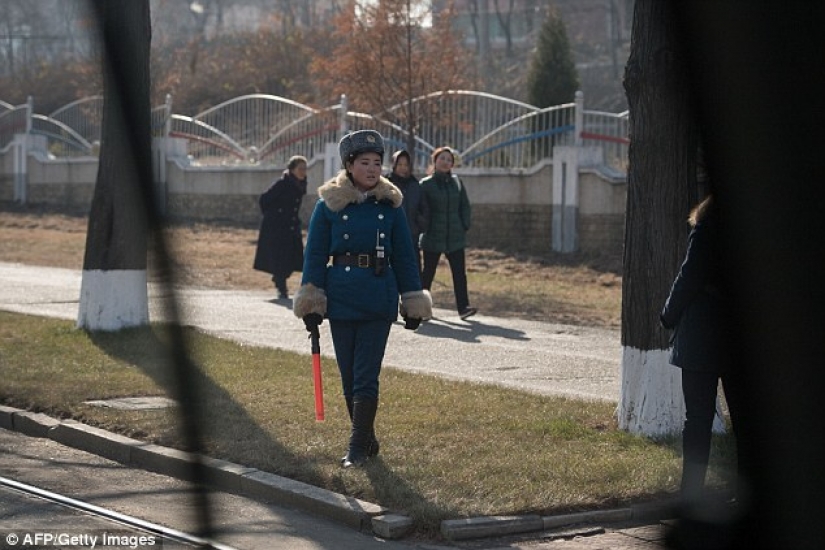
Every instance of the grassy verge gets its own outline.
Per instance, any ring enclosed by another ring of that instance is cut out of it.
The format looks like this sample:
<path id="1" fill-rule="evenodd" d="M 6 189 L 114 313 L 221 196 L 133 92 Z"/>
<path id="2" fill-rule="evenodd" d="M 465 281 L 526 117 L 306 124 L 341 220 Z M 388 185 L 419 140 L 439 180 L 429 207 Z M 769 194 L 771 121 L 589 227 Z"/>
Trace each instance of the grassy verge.
<path id="1" fill-rule="evenodd" d="M 339 464 L 348 436 L 348 422 L 333 361 L 325 361 L 327 420 L 321 424 L 314 421 L 311 372 L 307 356 L 282 351 L 245 346 L 191 331 L 186 334 L 200 371 L 198 384 L 207 435 L 207 454 L 372 501 L 413 516 L 422 534 L 435 534 L 441 519 L 488 514 L 557 513 L 619 505 L 675 490 L 681 472 L 677 441 L 656 442 L 617 430 L 613 418 L 613 405 L 533 395 L 495 387 L 412 374 L 388 368 L 382 374 L 382 393 L 377 424 L 382 453 L 362 469 L 341 469 Z M 181 447 L 174 411 L 122 411 L 88 406 L 83 401 L 116 397 L 168 394 L 169 367 L 163 355 L 164 337 L 162 326 L 95 335 L 76 330 L 71 322 L 0 312 L 0 403 L 72 418 L 137 438 L 173 447 Z M 733 462 L 730 440 L 723 437 L 715 441 L 711 483 L 722 483 Z"/>

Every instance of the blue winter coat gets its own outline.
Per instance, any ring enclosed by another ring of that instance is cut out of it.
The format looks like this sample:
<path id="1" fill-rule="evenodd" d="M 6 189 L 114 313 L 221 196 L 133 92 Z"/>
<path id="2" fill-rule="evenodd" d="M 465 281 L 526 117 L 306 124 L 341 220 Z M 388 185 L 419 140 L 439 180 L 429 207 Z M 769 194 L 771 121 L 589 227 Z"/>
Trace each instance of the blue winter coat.
<path id="1" fill-rule="evenodd" d="M 319 189 L 320 199 L 316 205 L 309 223 L 303 270 L 302 286 L 310 284 L 326 292 L 326 317 L 337 321 L 383 319 L 391 322 L 397 319 L 399 307 L 399 294 L 422 290 L 412 241 L 402 205 L 403 196 L 397 187 L 382 177 L 376 187 L 365 196 L 353 186 L 344 171 Z M 331 256 L 346 254 L 375 254 L 377 239 L 384 248 L 387 265 L 382 275 L 376 275 L 373 268 L 360 268 L 356 266 L 331 265 Z"/>

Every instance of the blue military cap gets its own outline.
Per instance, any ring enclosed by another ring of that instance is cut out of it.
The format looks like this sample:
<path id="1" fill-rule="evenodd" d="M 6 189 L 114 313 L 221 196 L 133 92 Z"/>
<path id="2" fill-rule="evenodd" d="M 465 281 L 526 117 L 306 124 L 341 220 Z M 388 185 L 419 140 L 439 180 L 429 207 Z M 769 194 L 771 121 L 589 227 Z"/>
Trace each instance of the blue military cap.
<path id="1" fill-rule="evenodd" d="M 339 143 L 339 152 L 343 166 L 357 154 L 365 152 L 373 152 L 378 153 L 383 159 L 384 153 L 384 140 L 380 133 L 374 130 L 359 130 L 348 134 L 343 137 Z"/>

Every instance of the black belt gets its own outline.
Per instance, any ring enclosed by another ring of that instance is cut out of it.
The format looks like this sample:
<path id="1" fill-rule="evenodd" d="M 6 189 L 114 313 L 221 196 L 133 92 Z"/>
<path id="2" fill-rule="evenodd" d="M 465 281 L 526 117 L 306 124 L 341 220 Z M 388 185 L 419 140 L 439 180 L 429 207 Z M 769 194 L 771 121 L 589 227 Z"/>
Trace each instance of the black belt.
<path id="1" fill-rule="evenodd" d="M 370 268 L 375 266 L 373 255 L 369 254 L 348 254 L 333 255 L 332 260 L 332 265 L 339 265 L 366 268 Z"/>

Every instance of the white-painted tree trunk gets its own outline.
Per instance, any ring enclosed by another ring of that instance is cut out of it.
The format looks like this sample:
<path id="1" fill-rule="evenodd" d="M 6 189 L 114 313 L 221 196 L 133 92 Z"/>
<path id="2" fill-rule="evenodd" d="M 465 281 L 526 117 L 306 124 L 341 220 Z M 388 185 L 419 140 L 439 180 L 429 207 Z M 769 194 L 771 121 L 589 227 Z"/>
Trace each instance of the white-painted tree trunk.
<path id="1" fill-rule="evenodd" d="M 77 327 L 92 331 L 114 331 L 126 328 L 147 325 L 149 321 L 147 274 L 146 270 L 84 270 L 82 276 Z"/>
<path id="2" fill-rule="evenodd" d="M 685 409 L 681 381 L 681 370 L 669 363 L 670 350 L 642 350 L 624 347 L 622 356 L 620 397 L 617 412 L 619 427 L 629 432 L 653 437 L 677 434 L 681 433 L 685 416 Z M 717 395 L 716 414 L 712 431 L 724 434 L 725 428 L 719 400 Z"/>

